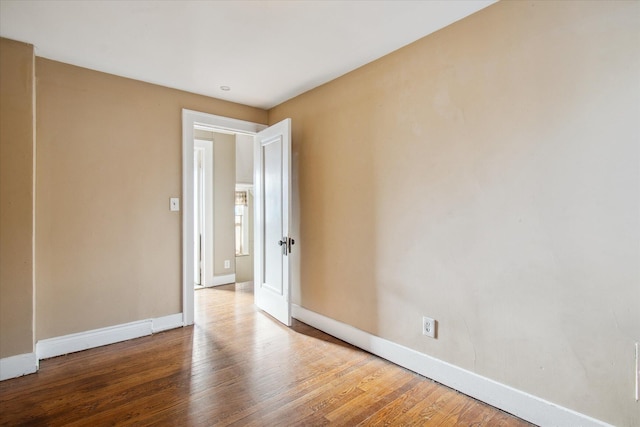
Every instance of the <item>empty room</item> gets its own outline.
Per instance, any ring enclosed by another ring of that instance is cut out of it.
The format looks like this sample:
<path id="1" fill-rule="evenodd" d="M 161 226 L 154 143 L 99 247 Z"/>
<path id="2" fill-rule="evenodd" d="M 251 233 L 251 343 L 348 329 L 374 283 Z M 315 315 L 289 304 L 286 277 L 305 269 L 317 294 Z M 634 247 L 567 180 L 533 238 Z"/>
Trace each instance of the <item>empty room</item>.
<path id="1" fill-rule="evenodd" d="M 0 425 L 378 425 L 639 426 L 640 419 L 640 1 L 34 1 L 0 0 Z"/>

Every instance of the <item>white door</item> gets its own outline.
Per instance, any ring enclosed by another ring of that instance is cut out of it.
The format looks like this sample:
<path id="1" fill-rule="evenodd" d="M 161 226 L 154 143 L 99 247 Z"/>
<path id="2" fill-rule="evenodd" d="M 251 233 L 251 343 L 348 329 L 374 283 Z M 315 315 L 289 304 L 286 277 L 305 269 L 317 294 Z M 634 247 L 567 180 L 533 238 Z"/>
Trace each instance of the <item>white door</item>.
<path id="1" fill-rule="evenodd" d="M 290 205 L 290 192 L 291 180 L 290 173 L 291 119 L 286 119 L 256 134 L 255 148 L 255 178 L 254 182 L 255 194 L 255 255 L 254 298 L 257 306 L 287 326 L 291 326 L 289 256 L 294 242 L 289 233 Z"/>

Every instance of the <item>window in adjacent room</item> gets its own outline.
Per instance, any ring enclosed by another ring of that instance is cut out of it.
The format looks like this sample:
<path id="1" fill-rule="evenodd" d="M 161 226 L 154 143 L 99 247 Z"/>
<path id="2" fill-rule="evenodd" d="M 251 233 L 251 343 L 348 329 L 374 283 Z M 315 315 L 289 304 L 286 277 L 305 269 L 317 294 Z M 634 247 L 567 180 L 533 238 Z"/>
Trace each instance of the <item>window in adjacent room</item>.
<path id="1" fill-rule="evenodd" d="M 236 256 L 249 255 L 249 233 L 248 224 L 249 220 L 248 215 L 248 191 L 235 191 L 235 238 Z"/>

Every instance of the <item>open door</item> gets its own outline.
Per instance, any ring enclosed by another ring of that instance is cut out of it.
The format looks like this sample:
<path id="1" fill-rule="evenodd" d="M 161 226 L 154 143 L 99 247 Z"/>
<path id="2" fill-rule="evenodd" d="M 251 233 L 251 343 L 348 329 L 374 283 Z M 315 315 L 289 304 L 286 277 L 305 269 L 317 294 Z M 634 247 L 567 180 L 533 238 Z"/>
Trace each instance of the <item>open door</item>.
<path id="1" fill-rule="evenodd" d="M 290 163 L 291 137 L 291 119 L 286 119 L 256 134 L 255 145 L 255 175 L 254 179 L 255 199 L 255 242 L 254 292 L 255 304 L 270 315 L 287 326 L 291 326 L 289 255 L 295 242 L 289 234 L 291 170 Z"/>

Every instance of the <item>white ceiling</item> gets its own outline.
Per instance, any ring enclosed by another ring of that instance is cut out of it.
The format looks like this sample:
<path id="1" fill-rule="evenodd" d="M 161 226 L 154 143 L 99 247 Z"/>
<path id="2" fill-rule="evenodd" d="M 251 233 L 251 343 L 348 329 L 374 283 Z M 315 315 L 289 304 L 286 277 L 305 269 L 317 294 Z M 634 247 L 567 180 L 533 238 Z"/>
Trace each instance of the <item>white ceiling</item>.
<path id="1" fill-rule="evenodd" d="M 492 4 L 495 0 L 451 1 L 198 1 L 189 0 L 123 1 L 0 0 L 0 36 L 34 44 L 38 56 L 130 78 L 263 108 L 269 108 L 359 67 Z M 231 91 L 222 91 L 219 86 L 230 86 Z"/>

